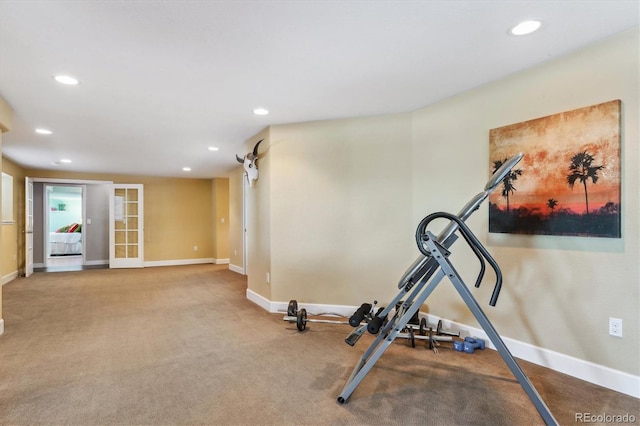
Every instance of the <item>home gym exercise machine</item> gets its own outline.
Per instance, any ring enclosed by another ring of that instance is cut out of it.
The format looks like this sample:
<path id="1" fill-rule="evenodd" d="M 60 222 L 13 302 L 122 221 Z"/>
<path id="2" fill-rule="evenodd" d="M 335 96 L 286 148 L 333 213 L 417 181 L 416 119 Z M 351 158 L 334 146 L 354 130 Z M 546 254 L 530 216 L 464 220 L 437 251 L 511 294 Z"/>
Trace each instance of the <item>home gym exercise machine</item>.
<path id="1" fill-rule="evenodd" d="M 441 212 L 428 215 L 419 224 L 416 231 L 416 240 L 420 255 L 407 270 L 399 282 L 398 287 L 400 291 L 393 301 L 383 310 L 365 324 L 358 326 L 344 341 L 353 346 L 366 331 L 377 336 L 356 365 L 344 388 L 337 399 L 339 403 L 345 403 L 374 365 L 399 334 L 445 276 L 449 279 L 489 338 L 534 405 L 547 425 L 558 425 L 556 420 L 489 320 L 449 259 L 449 249 L 458 238 L 457 232 L 463 237 L 480 262 L 480 270 L 474 286 L 479 288 L 485 271 L 485 259 L 496 274 L 496 282 L 489 304 L 495 307 L 502 284 L 502 273 L 496 262 L 465 223 L 468 218 L 503 180 L 523 156 L 522 152 L 507 161 L 495 172 L 482 191 L 473 197 L 461 210 L 457 215 Z M 449 222 L 436 238 L 426 227 L 435 219 L 445 219 Z M 401 306 L 391 318 L 387 318 L 393 307 L 402 301 Z"/>

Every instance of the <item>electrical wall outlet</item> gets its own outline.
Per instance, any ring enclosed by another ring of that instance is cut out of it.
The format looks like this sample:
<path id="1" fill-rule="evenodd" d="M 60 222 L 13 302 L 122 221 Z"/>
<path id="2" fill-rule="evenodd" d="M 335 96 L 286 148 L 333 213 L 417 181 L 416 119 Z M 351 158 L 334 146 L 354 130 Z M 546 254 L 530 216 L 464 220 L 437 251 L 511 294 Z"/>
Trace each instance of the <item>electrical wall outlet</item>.
<path id="1" fill-rule="evenodd" d="M 198 250 L 198 246 L 196 245 L 194 245 L 193 248 L 194 251 L 197 251 Z"/>
<path id="2" fill-rule="evenodd" d="M 270 274 L 268 271 L 266 274 L 266 283 L 270 283 Z"/>
<path id="3" fill-rule="evenodd" d="M 609 317 L 609 334 L 612 336 L 623 337 L 623 331 L 622 329 L 623 323 L 622 319 L 614 318 Z"/>

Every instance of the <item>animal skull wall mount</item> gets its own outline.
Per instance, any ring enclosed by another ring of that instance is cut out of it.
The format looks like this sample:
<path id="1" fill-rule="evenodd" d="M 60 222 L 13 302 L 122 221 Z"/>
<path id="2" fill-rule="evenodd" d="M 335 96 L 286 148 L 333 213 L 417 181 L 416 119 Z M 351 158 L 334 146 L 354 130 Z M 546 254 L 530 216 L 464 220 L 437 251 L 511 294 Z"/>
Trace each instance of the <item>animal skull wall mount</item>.
<path id="1" fill-rule="evenodd" d="M 257 165 L 258 155 L 258 146 L 264 139 L 259 140 L 253 148 L 253 151 L 248 153 L 243 157 L 241 157 L 236 154 L 236 158 L 239 163 L 242 163 L 248 180 L 250 185 L 253 186 L 253 182 L 258 179 L 258 169 Z"/>

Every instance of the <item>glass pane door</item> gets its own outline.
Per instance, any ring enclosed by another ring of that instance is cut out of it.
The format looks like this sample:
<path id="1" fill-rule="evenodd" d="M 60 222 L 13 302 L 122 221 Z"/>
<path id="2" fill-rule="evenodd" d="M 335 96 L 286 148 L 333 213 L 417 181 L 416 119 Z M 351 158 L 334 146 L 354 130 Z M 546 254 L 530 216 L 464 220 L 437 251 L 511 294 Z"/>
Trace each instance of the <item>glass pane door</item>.
<path id="1" fill-rule="evenodd" d="M 110 246 L 110 268 L 143 267 L 143 185 L 119 185 L 115 184 L 113 188 L 110 206 L 110 227 L 111 231 Z"/>

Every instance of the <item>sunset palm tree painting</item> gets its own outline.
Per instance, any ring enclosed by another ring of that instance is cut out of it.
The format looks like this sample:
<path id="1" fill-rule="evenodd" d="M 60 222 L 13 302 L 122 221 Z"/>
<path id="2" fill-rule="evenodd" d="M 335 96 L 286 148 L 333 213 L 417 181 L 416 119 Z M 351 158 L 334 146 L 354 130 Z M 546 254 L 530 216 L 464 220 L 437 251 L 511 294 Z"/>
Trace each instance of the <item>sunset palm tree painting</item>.
<path id="1" fill-rule="evenodd" d="M 525 153 L 520 163 L 503 181 L 501 188 L 490 195 L 489 202 L 489 232 L 501 233 L 562 235 L 619 238 L 621 218 L 621 163 L 620 152 L 621 102 L 616 100 L 490 130 L 490 174 L 494 171 L 508 158 L 519 152 Z"/>
<path id="2" fill-rule="evenodd" d="M 502 182 L 502 188 L 501 195 L 506 198 L 506 211 L 510 213 L 509 195 L 516 190 L 514 183 L 522 173 L 522 169 L 512 169 L 504 178 Z M 492 173 L 495 173 L 509 158 L 503 158 L 505 159 L 494 161 L 493 164 L 493 169 Z"/>
<path id="3" fill-rule="evenodd" d="M 586 214 L 589 214 L 588 196 L 587 189 L 587 184 L 590 179 L 593 184 L 596 184 L 598 180 L 598 171 L 602 169 L 605 166 L 598 166 L 592 165 L 595 158 L 586 152 L 588 151 L 582 151 L 574 155 L 571 159 L 571 164 L 569 167 L 570 172 L 567 176 L 567 182 L 572 189 L 577 180 L 578 181 L 583 184 L 584 188 L 585 198 Z"/>

